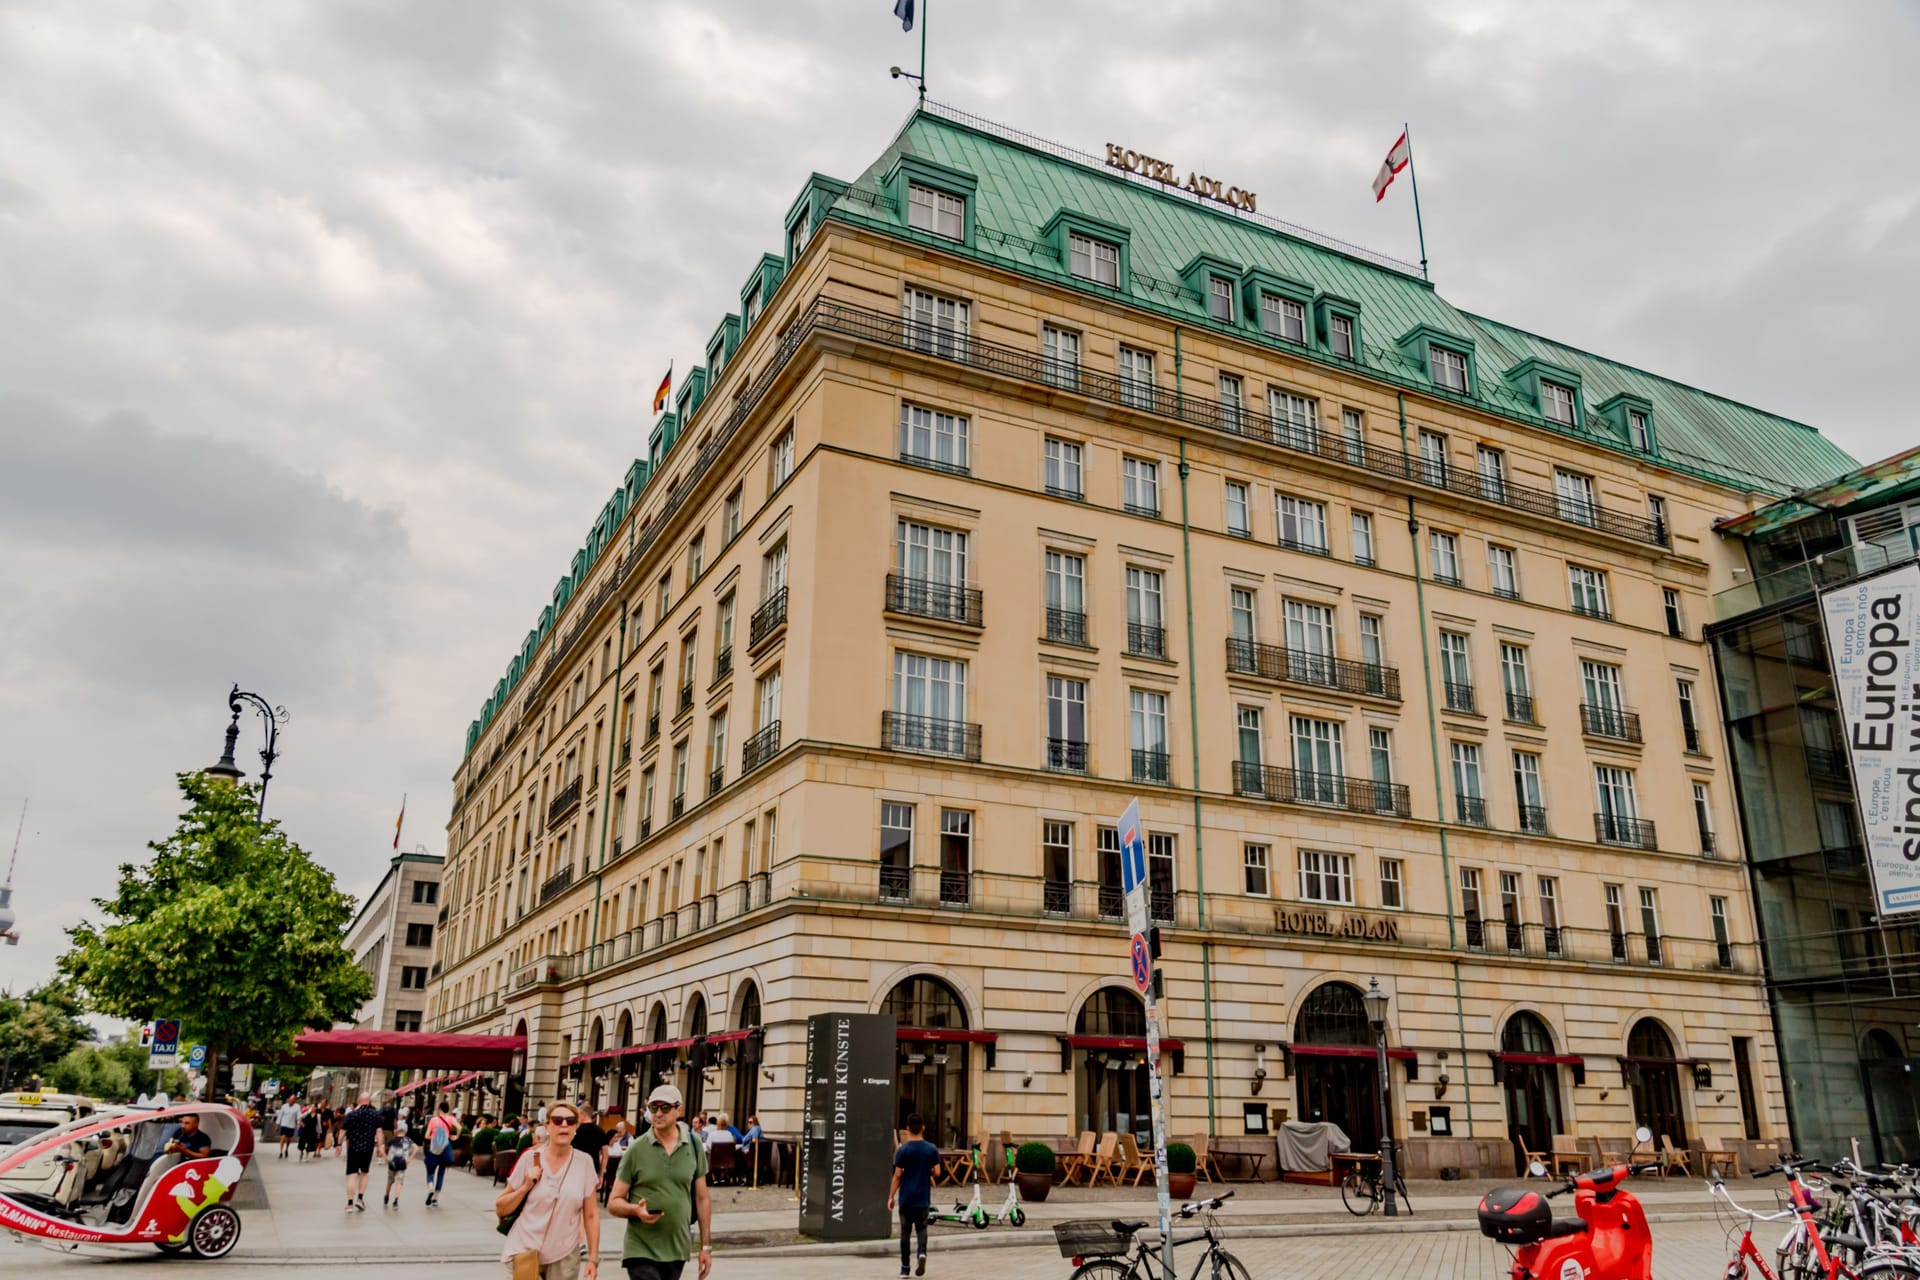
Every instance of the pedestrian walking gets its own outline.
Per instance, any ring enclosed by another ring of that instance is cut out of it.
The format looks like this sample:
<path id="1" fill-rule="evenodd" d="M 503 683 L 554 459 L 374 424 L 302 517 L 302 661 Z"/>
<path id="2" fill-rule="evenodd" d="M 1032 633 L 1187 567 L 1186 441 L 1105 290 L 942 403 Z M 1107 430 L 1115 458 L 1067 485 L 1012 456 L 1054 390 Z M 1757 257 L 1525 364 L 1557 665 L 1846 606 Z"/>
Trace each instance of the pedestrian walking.
<path id="1" fill-rule="evenodd" d="M 897 1147 L 894 1159 L 894 1170 L 888 1197 L 888 1211 L 898 1210 L 900 1221 L 900 1276 L 925 1275 L 928 1249 L 928 1220 L 931 1204 L 932 1174 L 940 1159 L 939 1149 L 924 1138 L 925 1119 L 917 1111 L 906 1118 L 908 1140 Z M 910 1236 L 917 1237 L 917 1260 L 914 1271 L 909 1271 Z"/>
<path id="2" fill-rule="evenodd" d="M 372 1161 L 381 1145 L 381 1113 L 373 1107 L 372 1093 L 364 1092 L 359 1095 L 358 1105 L 343 1117 L 342 1124 L 346 1154 L 346 1175 L 347 1207 L 349 1211 L 365 1212 L 365 1192 Z"/>
<path id="3" fill-rule="evenodd" d="M 572 1103 L 560 1101 L 547 1108 L 546 1140 L 522 1154 L 514 1167 L 505 1190 L 496 1198 L 495 1211 L 503 1219 L 513 1216 L 502 1257 L 514 1280 L 577 1280 L 582 1267 L 581 1244 L 586 1244 L 585 1269 L 589 1280 L 597 1280 L 600 1226 L 592 1161 L 572 1147 L 581 1116 Z M 525 1262 L 515 1260 L 532 1254 Z"/>
<path id="4" fill-rule="evenodd" d="M 400 1122 L 386 1146 L 387 1179 L 383 1199 L 383 1208 L 399 1209 L 404 1178 L 414 1146 L 408 1135 L 407 1123 Z"/>
<path id="5" fill-rule="evenodd" d="M 309 1107 L 304 1110 L 299 1121 L 298 1138 L 299 1158 L 303 1160 L 318 1153 L 319 1119 L 317 1108 Z"/>
<path id="6" fill-rule="evenodd" d="M 301 1108 L 289 1095 L 275 1113 L 279 1140 L 278 1158 L 286 1159 L 301 1122 Z"/>
<path id="7" fill-rule="evenodd" d="M 453 1142 L 460 1132 L 460 1125 L 454 1117 L 451 1102 L 441 1101 L 437 1114 L 427 1123 L 424 1160 L 426 1192 L 425 1207 L 438 1207 L 438 1195 L 443 1187 L 446 1169 L 454 1160 Z"/>
<path id="8" fill-rule="evenodd" d="M 629 1280 L 680 1280 L 690 1253 L 690 1236 L 696 1222 L 699 1236 L 698 1280 L 707 1280 L 711 1269 L 711 1202 L 705 1149 L 680 1120 L 683 1098 L 673 1085 L 659 1085 L 647 1099 L 650 1126 L 637 1135 L 622 1158 L 608 1205 L 610 1215 L 628 1220 L 621 1255 Z"/>
<path id="9" fill-rule="evenodd" d="M 590 1106 L 582 1105 L 578 1108 L 581 1119 L 574 1140 L 574 1148 L 586 1155 L 594 1162 L 596 1178 L 603 1177 L 606 1165 L 606 1149 L 608 1138 L 606 1130 L 599 1125 L 595 1113 Z"/>

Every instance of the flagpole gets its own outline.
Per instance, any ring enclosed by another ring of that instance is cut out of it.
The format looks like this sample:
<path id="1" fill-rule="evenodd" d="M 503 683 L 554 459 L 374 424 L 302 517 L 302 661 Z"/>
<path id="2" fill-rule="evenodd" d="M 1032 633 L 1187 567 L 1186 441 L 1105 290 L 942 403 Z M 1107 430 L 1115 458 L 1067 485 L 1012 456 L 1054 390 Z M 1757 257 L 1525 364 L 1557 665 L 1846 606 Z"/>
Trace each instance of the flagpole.
<path id="1" fill-rule="evenodd" d="M 926 78 L 925 73 L 927 40 L 926 40 L 928 9 L 930 5 L 930 0 L 921 0 L 920 11 L 920 23 L 922 30 L 920 73 L 918 80 L 918 95 L 923 103 L 926 96 Z"/>
<path id="2" fill-rule="evenodd" d="M 1429 280 L 1427 252 L 1425 248 L 1423 223 L 1421 218 L 1418 194 L 1417 175 L 1413 161 L 1413 154 L 1410 131 L 1410 124 L 1403 124 L 1403 131 L 1407 139 L 1408 153 L 1408 168 L 1416 214 L 1416 224 L 1420 248 L 1420 262 L 1423 280 Z"/>

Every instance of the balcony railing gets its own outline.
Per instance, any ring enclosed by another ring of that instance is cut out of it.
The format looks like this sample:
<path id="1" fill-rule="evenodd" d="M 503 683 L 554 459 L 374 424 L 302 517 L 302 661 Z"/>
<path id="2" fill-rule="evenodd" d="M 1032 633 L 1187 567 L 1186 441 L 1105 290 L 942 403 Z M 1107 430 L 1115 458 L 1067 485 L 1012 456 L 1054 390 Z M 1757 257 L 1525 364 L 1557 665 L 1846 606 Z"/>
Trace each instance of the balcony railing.
<path id="1" fill-rule="evenodd" d="M 1715 833 L 1709 829 L 1701 828 L 1699 834 L 1702 856 L 1709 858 L 1719 857 Z"/>
<path id="2" fill-rule="evenodd" d="M 1538 724 L 1534 699 L 1528 694 L 1509 691 L 1505 694 L 1506 718 L 1511 721 L 1531 725 Z"/>
<path id="3" fill-rule="evenodd" d="M 911 465 L 955 475 L 966 476 L 970 474 L 970 468 L 965 464 L 939 459 L 929 455 L 903 450 L 899 455 L 900 461 Z"/>
<path id="4" fill-rule="evenodd" d="M 731 673 L 733 664 L 733 651 L 730 645 L 716 652 L 714 664 L 713 681 L 717 683 Z"/>
<path id="5" fill-rule="evenodd" d="M 631 852 L 632 846 L 626 846 L 624 842 L 624 835 L 616 833 L 612 838 L 608 862 L 610 864 L 619 860 L 624 853 Z"/>
<path id="6" fill-rule="evenodd" d="M 1079 488 L 1070 488 L 1048 484 L 1044 488 L 1045 493 L 1050 496 L 1078 502 L 1084 500 L 1084 492 Z"/>
<path id="7" fill-rule="evenodd" d="M 1458 821 L 1463 824 L 1479 826 L 1486 826 L 1488 822 L 1485 798 L 1460 794 L 1456 799 L 1456 812 Z"/>
<path id="8" fill-rule="evenodd" d="M 1642 740 L 1640 716 L 1636 713 L 1619 707 L 1600 704 L 1582 703 L 1580 708 L 1583 732 L 1589 735 L 1640 744 Z"/>
<path id="9" fill-rule="evenodd" d="M 1164 659 L 1166 655 L 1165 628 L 1161 626 L 1129 621 L 1127 629 L 1127 654 Z"/>
<path id="10" fill-rule="evenodd" d="M 709 778 L 709 795 L 713 795 L 723 788 L 725 779 L 725 773 L 724 768 L 717 768 L 711 771 Z"/>
<path id="11" fill-rule="evenodd" d="M 1448 681 L 1444 683 L 1445 704 L 1448 711 L 1473 713 L 1477 710 L 1473 684 Z"/>
<path id="12" fill-rule="evenodd" d="M 928 579 L 889 574 L 886 579 L 886 610 L 892 613 L 932 619 L 973 628 L 983 627 L 983 594 L 980 589 L 953 585 Z"/>
<path id="13" fill-rule="evenodd" d="M 1829 782 L 1845 782 L 1850 779 L 1847 756 L 1842 748 L 1805 747 L 1805 754 L 1808 770 L 1814 778 Z"/>
<path id="14" fill-rule="evenodd" d="M 1610 605 L 1577 597 L 1572 602 L 1572 611 L 1579 615 L 1600 620 L 1611 620 L 1612 616 Z"/>
<path id="15" fill-rule="evenodd" d="M 1401 696 L 1399 674 L 1395 667 L 1371 664 L 1236 638 L 1226 640 L 1228 671 L 1271 680 L 1334 689 L 1351 694 L 1399 700 Z"/>
<path id="16" fill-rule="evenodd" d="M 684 792 L 673 796 L 670 802 L 670 821 L 679 819 L 685 813 L 686 799 Z"/>
<path id="17" fill-rule="evenodd" d="M 577 775 L 553 797 L 549 805 L 547 820 L 549 826 L 555 825 L 581 803 L 584 779 Z"/>
<path id="18" fill-rule="evenodd" d="M 1540 835 L 1548 834 L 1546 809 L 1540 806 L 1520 805 L 1518 809 L 1519 830 L 1524 833 Z"/>
<path id="19" fill-rule="evenodd" d="M 681 686 L 676 715 L 684 715 L 692 709 L 694 702 L 695 684 L 690 679 Z"/>
<path id="20" fill-rule="evenodd" d="M 639 826 L 639 834 L 640 840 L 644 841 L 651 836 L 653 820 L 650 812 L 642 816 Z"/>
<path id="21" fill-rule="evenodd" d="M 1691 723 L 1683 723 L 1683 730 L 1684 748 L 1688 753 L 1697 754 L 1701 752 L 1701 733 L 1698 727 Z"/>
<path id="22" fill-rule="evenodd" d="M 781 722 L 776 720 L 767 724 L 763 729 L 746 740 L 743 745 L 742 774 L 755 770 L 772 758 L 780 749 Z"/>
<path id="23" fill-rule="evenodd" d="M 1649 850 L 1657 849 L 1655 826 L 1652 821 L 1620 816 L 1615 814 L 1602 812 L 1594 814 L 1596 840 L 1605 843 L 1634 846 Z"/>
<path id="24" fill-rule="evenodd" d="M 1102 884 L 1097 887 L 1096 904 L 1096 914 L 1098 919 L 1108 921 L 1119 921 L 1125 917 L 1124 890 L 1118 885 Z"/>
<path id="25" fill-rule="evenodd" d="M 522 966 L 513 972 L 509 980 L 510 990 L 519 991 L 536 986 L 560 984 L 570 979 L 575 971 L 575 957 L 568 955 L 549 955 Z"/>
<path id="26" fill-rule="evenodd" d="M 1084 773 L 1088 767 L 1086 742 L 1070 739 L 1048 738 L 1048 768 L 1053 770 Z"/>
<path id="27" fill-rule="evenodd" d="M 1049 641 L 1084 647 L 1088 646 L 1087 631 L 1087 616 L 1083 611 L 1058 608 L 1049 606 L 1046 610 L 1046 637 Z"/>
<path id="28" fill-rule="evenodd" d="M 964 870 L 942 869 L 939 874 L 939 904 L 944 907 L 968 907 L 971 903 L 971 874 Z"/>
<path id="29" fill-rule="evenodd" d="M 575 873 L 574 866 L 570 863 L 542 883 L 539 893 L 539 902 L 543 905 L 562 893 L 573 884 Z"/>
<path id="30" fill-rule="evenodd" d="M 1160 511 L 1157 504 L 1147 504 L 1131 501 L 1125 501 L 1122 506 L 1126 513 L 1155 519 L 1159 519 Z"/>
<path id="31" fill-rule="evenodd" d="M 1410 816 L 1410 795 L 1406 785 L 1376 782 L 1370 779 L 1291 769 L 1238 760 L 1233 762 L 1233 784 L 1237 794 L 1268 800 L 1339 807 L 1355 813 L 1368 813 L 1406 818 Z"/>
<path id="32" fill-rule="evenodd" d="M 1164 751 L 1133 749 L 1131 753 L 1131 776 L 1133 781 L 1161 785 L 1171 785 L 1170 761 L 1168 753 Z"/>
<path id="33" fill-rule="evenodd" d="M 1072 907 L 1072 884 L 1068 881 L 1048 879 L 1043 882 L 1042 891 L 1042 908 L 1043 914 L 1062 917 L 1070 915 Z"/>
<path id="34" fill-rule="evenodd" d="M 981 729 L 980 724 L 886 711 L 882 713 L 882 743 L 895 750 L 954 757 L 976 762 L 981 759 Z"/>
<path id="35" fill-rule="evenodd" d="M 879 869 L 879 896 L 882 901 L 891 902 L 908 902 L 911 898 L 912 867 L 882 864 Z"/>
<path id="36" fill-rule="evenodd" d="M 1276 537 L 1276 544 L 1280 548 L 1325 558 L 1331 558 L 1331 551 L 1327 543 L 1316 541 L 1310 542 L 1286 536 L 1284 533 Z"/>
<path id="37" fill-rule="evenodd" d="M 749 626 L 749 647 L 756 647 L 784 627 L 787 621 L 788 589 L 782 586 L 754 611 Z"/>
<path id="38" fill-rule="evenodd" d="M 630 764 L 632 755 L 632 746 L 630 737 L 622 740 L 619 753 L 619 767 L 625 767 Z"/>

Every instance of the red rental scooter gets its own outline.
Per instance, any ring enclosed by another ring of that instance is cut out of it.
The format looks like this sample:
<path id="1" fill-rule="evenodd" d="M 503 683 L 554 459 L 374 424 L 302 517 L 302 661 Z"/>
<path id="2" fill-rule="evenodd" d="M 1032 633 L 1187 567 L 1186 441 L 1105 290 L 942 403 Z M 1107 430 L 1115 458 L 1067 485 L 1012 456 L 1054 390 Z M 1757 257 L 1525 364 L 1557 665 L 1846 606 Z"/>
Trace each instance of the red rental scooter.
<path id="1" fill-rule="evenodd" d="M 1642 1203 L 1624 1186 L 1628 1177 L 1659 1168 L 1657 1163 L 1629 1163 L 1570 1177 L 1562 1187 L 1543 1192 L 1530 1187 L 1499 1188 L 1488 1193 L 1477 1208 L 1481 1233 L 1499 1242 L 1516 1246 L 1510 1280 L 1652 1280 L 1652 1241 Z M 1547 1200 L 1574 1191 L 1577 1217 L 1555 1219 Z M 1643 1127 L 1636 1132 L 1636 1150 L 1651 1141 L 1650 1131 Z M 1536 1161 L 1529 1171 L 1542 1178 L 1547 1170 Z"/>

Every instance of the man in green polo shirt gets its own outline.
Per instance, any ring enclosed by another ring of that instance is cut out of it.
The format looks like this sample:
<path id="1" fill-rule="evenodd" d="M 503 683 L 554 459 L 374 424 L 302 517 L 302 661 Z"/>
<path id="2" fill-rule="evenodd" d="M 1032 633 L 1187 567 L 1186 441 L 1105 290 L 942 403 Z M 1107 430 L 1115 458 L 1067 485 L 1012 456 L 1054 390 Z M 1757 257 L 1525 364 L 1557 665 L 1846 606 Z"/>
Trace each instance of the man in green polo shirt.
<path id="1" fill-rule="evenodd" d="M 690 1253 L 690 1224 L 697 1219 L 700 1240 L 698 1280 L 707 1280 L 711 1266 L 711 1206 L 705 1150 L 680 1123 L 682 1096 L 675 1086 L 664 1084 L 655 1088 L 646 1103 L 652 1126 L 632 1142 L 620 1162 L 607 1207 L 613 1216 L 628 1219 L 621 1258 L 630 1280 L 680 1280 Z"/>

